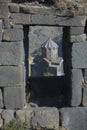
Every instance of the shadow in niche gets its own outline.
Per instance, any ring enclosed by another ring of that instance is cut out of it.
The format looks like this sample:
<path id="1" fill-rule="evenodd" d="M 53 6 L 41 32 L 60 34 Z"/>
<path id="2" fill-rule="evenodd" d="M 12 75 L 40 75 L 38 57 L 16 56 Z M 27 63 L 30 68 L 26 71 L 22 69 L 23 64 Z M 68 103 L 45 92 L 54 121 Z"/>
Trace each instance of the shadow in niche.
<path id="1" fill-rule="evenodd" d="M 65 91 L 65 95 L 67 102 L 68 106 L 72 105 L 71 104 L 72 94 L 72 86 L 71 79 L 71 75 L 72 71 L 71 73 L 72 67 L 72 54 L 71 56 L 72 52 L 72 43 L 70 43 L 70 27 L 64 27 L 63 30 L 63 44 L 62 48 L 63 46 L 63 51 L 64 65 L 65 79 L 65 87 L 66 85 Z"/>
<path id="2" fill-rule="evenodd" d="M 28 55 L 29 49 L 29 36 L 28 38 L 29 27 L 30 26 L 27 25 L 23 26 L 24 38 L 23 43 L 24 41 L 24 55 L 25 53 L 24 57 L 25 61 L 24 60 L 25 64 L 25 69 L 26 73 L 25 77 L 26 76 L 25 80 L 26 78 L 26 90 L 27 92 L 29 88 L 28 85 L 28 77 L 29 73 L 28 75 L 29 70 L 28 63 L 28 59 L 29 53 Z"/>
<path id="3" fill-rule="evenodd" d="M 38 106 L 47 106 L 51 107 L 49 106 L 53 107 L 56 106 L 54 107 L 59 107 L 66 106 L 65 90 L 64 87 L 65 89 L 65 76 L 59 76 L 61 77 L 54 76 L 56 77 L 44 77 L 36 78 L 38 77 L 34 78 L 36 77 L 32 78 L 29 78 L 30 88 L 31 86 L 31 91 L 33 91 L 35 95 L 35 98 L 32 99 L 32 102 L 36 103 Z"/>

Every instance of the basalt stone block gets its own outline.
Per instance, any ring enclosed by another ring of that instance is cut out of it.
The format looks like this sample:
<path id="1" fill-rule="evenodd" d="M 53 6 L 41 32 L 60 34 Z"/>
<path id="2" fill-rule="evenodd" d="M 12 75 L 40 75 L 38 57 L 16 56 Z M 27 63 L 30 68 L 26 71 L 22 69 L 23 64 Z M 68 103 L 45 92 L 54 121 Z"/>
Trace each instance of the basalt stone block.
<path id="1" fill-rule="evenodd" d="M 85 35 L 87 34 L 82 34 L 80 35 L 74 35 L 70 36 L 70 42 L 73 43 L 78 42 L 82 42 L 86 41 L 87 36 Z"/>
<path id="2" fill-rule="evenodd" d="M 0 66 L 0 87 L 19 87 L 20 86 L 21 88 L 21 85 L 24 86 L 23 83 L 24 85 L 24 76 L 23 67 L 21 66 Z"/>
<path id="3" fill-rule="evenodd" d="M 0 110 L 0 128 L 2 128 L 3 124 L 3 120 L 1 116 L 2 110 L 1 108 Z"/>
<path id="4" fill-rule="evenodd" d="M 84 69 L 84 80 L 87 85 L 87 69 Z"/>
<path id="5" fill-rule="evenodd" d="M 36 24 L 41 25 L 59 25 L 59 22 L 67 18 L 65 17 L 59 17 L 52 15 L 47 15 L 41 14 L 43 15 L 37 14 L 31 14 L 33 15 L 29 14 L 17 13 L 12 13 L 10 16 L 11 22 L 13 23 L 27 25 L 27 24 L 30 25 L 28 24 L 33 25 L 31 24 L 36 25 Z"/>
<path id="6" fill-rule="evenodd" d="M 0 20 L 0 41 L 2 41 L 2 20 Z"/>
<path id="7" fill-rule="evenodd" d="M 47 129 L 52 130 L 57 130 L 59 126 L 59 113 L 57 109 L 55 108 L 49 108 L 43 107 L 45 108 L 41 107 L 43 108 L 38 108 L 34 110 L 31 122 L 32 129 L 38 130 L 39 129 L 44 129 L 49 130 Z"/>
<path id="8" fill-rule="evenodd" d="M 71 53 L 72 59 L 72 68 L 87 68 L 87 41 L 83 42 L 74 43 L 72 46 L 72 55 Z"/>
<path id="9" fill-rule="evenodd" d="M 45 14 L 46 15 L 51 14 L 52 11 L 51 8 L 47 7 L 34 6 L 30 6 L 22 5 L 20 7 L 20 12 L 25 13 L 38 14 Z"/>
<path id="10" fill-rule="evenodd" d="M 31 15 L 31 23 L 37 25 L 35 24 L 42 25 L 59 25 L 59 22 L 67 18 L 63 17 L 58 17 L 54 15 L 42 15 L 38 14 L 36 15 Z"/>
<path id="11" fill-rule="evenodd" d="M 81 87 L 82 83 L 82 71 L 79 69 L 72 69 L 71 78 L 71 94 L 72 92 L 71 97 L 71 106 L 77 106 L 81 104 L 82 90 L 82 85 Z"/>
<path id="12" fill-rule="evenodd" d="M 26 121 L 30 123 L 30 122 L 32 118 L 34 109 L 32 108 L 27 109 L 29 108 L 24 108 L 26 109 L 16 111 L 16 118 L 24 122 Z"/>
<path id="13" fill-rule="evenodd" d="M 5 29 L 3 33 L 3 41 L 13 41 L 11 42 L 18 41 L 22 41 L 23 39 L 23 30 L 21 29 L 19 29 L 15 28 L 17 29 L 13 28 L 8 28 L 10 29 Z"/>
<path id="14" fill-rule="evenodd" d="M 11 3 L 13 1 L 11 0 L 0 0 L 0 3 Z"/>
<path id="15" fill-rule="evenodd" d="M 87 84 L 83 89 L 83 102 L 82 102 L 84 106 L 87 106 Z"/>
<path id="16" fill-rule="evenodd" d="M 66 128 L 63 130 L 84 130 L 82 129 L 86 130 L 87 128 L 87 107 L 78 107 L 76 108 L 64 108 L 60 109 L 61 117 L 61 123 L 63 128 Z"/>
<path id="17" fill-rule="evenodd" d="M 10 4 L 9 5 L 9 11 L 12 13 L 16 13 L 20 12 L 19 4 L 12 3 Z"/>
<path id="18" fill-rule="evenodd" d="M 0 3 L 0 17 L 1 19 L 6 18 L 8 17 L 9 13 L 8 5 L 5 3 Z"/>
<path id="19" fill-rule="evenodd" d="M 80 35 L 84 33 L 85 28 L 83 27 L 70 27 L 70 35 Z"/>
<path id="20" fill-rule="evenodd" d="M 6 87 L 8 88 L 4 88 L 4 104 L 6 109 L 22 109 L 24 106 L 25 92 L 24 88 L 22 87 L 16 87 L 12 88 L 10 87 Z"/>
<path id="21" fill-rule="evenodd" d="M 0 108 L 3 108 L 3 97 L 1 89 L 0 90 Z"/>
<path id="22" fill-rule="evenodd" d="M 3 29 L 7 29 L 11 27 L 10 21 L 9 18 L 5 18 L 4 20 L 3 18 Z"/>
<path id="23" fill-rule="evenodd" d="M 0 41 L 2 41 L 2 31 L 0 31 Z"/>
<path id="24" fill-rule="evenodd" d="M 18 24 L 29 25 L 31 22 L 31 17 L 30 19 L 31 15 L 27 14 L 17 13 L 12 13 L 10 17 L 11 22 L 14 23 Z"/>
<path id="25" fill-rule="evenodd" d="M 14 120 L 14 111 L 12 110 L 3 110 L 1 114 L 2 118 L 4 121 L 4 125 L 8 124 L 9 122 L 10 124 L 10 120 L 11 122 L 13 118 Z"/>
<path id="26" fill-rule="evenodd" d="M 77 27 L 84 27 L 86 23 L 86 16 L 74 16 L 76 17 L 71 18 L 73 17 L 69 17 L 64 20 L 60 21 L 59 24 L 60 26 L 64 26 Z"/>
<path id="27" fill-rule="evenodd" d="M 0 20 L 0 32 L 2 29 L 2 20 Z"/>
<path id="28" fill-rule="evenodd" d="M 24 60 L 24 53 L 23 42 L 9 42 L 11 43 L 7 42 L 0 42 L 0 65 L 17 65 L 22 64 L 22 63 Z"/>

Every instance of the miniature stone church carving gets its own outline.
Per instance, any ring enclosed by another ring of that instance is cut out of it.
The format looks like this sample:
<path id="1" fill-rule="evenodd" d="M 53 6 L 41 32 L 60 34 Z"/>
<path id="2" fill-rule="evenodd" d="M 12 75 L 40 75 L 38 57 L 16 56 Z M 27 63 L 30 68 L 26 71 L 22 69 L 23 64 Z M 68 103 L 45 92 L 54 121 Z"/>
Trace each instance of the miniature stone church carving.
<path id="1" fill-rule="evenodd" d="M 58 46 L 53 40 L 52 41 L 50 37 L 48 40 L 41 45 L 41 56 L 38 56 L 38 58 L 35 58 L 31 66 L 31 76 L 39 77 L 42 76 L 62 76 L 64 75 L 63 66 L 63 58 L 58 56 Z"/>

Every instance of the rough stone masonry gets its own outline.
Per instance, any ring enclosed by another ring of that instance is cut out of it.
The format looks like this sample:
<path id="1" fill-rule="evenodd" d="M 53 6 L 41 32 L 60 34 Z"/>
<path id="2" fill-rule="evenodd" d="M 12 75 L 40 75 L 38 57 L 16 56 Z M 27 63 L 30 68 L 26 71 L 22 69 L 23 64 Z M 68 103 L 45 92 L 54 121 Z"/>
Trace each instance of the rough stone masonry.
<path id="1" fill-rule="evenodd" d="M 58 10 L 52 7 L 34 6 L 23 4 L 19 4 L 11 3 L 10 0 L 4 1 L 1 0 L 0 3 L 0 127 L 3 125 L 8 123 L 15 117 L 23 121 L 28 121 L 30 125 L 30 129 L 34 130 L 57 130 L 61 128 L 63 130 L 87 130 L 87 29 L 87 22 L 86 24 L 87 16 L 87 12 L 83 12 L 86 15 L 80 14 L 77 16 L 72 17 L 72 12 L 69 10 Z M 24 34 L 24 30 L 25 26 L 32 26 L 38 25 L 47 26 L 56 26 L 63 27 L 63 49 L 64 67 L 66 79 L 66 83 L 67 89 L 66 87 L 67 97 L 67 103 L 66 107 L 61 107 L 60 109 L 53 107 L 31 107 L 34 105 L 29 105 L 26 109 L 25 90 L 27 81 L 25 57 L 27 52 L 25 51 Z"/>

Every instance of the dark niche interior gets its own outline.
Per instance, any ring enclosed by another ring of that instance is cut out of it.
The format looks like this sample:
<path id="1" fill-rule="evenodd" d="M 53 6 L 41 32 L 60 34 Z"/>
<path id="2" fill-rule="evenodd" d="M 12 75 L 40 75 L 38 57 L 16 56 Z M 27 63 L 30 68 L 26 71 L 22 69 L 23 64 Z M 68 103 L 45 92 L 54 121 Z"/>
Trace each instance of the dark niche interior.
<path id="1" fill-rule="evenodd" d="M 26 92 L 28 97 L 29 95 L 29 99 L 28 103 L 32 103 L 37 105 L 40 106 L 56 107 L 61 108 L 59 107 L 67 106 L 68 103 L 67 98 L 67 87 L 65 70 L 63 69 L 64 67 L 63 49 L 63 44 L 62 40 L 63 34 L 63 28 L 61 27 L 57 27 L 49 26 L 51 27 L 43 26 L 24 26 L 24 41 L 25 55 L 26 81 Z M 42 72 L 42 68 L 39 67 L 39 71 L 35 72 L 38 67 L 38 63 L 35 61 L 36 57 L 38 57 L 46 59 L 50 61 L 44 61 L 48 63 L 43 64 L 43 61 L 42 63 L 40 58 L 39 60 L 41 67 L 45 67 L 45 71 L 43 76 L 42 73 L 39 72 L 40 71 Z M 45 57 L 41 56 L 41 47 L 44 43 L 48 48 L 45 48 L 46 53 L 49 56 L 45 55 Z M 56 43 L 58 47 L 58 52 L 54 54 L 58 54 L 57 55 L 57 57 L 54 55 L 53 56 L 53 52 L 55 52 L 55 46 L 57 46 L 53 43 Z M 47 44 L 49 40 L 50 38 L 52 41 L 51 46 L 49 42 L 49 44 Z M 58 61 L 55 61 L 54 63 L 54 58 L 56 57 Z M 52 62 L 53 68 L 53 70 L 50 66 Z M 62 68 L 60 64 L 62 58 Z M 34 68 L 34 72 L 32 76 L 32 73 L 33 71 L 31 70 Z M 53 60 L 49 58 L 52 58 L 52 56 L 54 57 Z M 34 66 L 36 63 L 36 67 L 35 69 Z M 48 50 L 46 52 L 46 49 L 50 49 Z M 52 47 L 54 48 L 49 48 Z M 48 66 L 45 66 L 46 65 Z M 55 69 L 56 68 L 58 69 Z"/>

